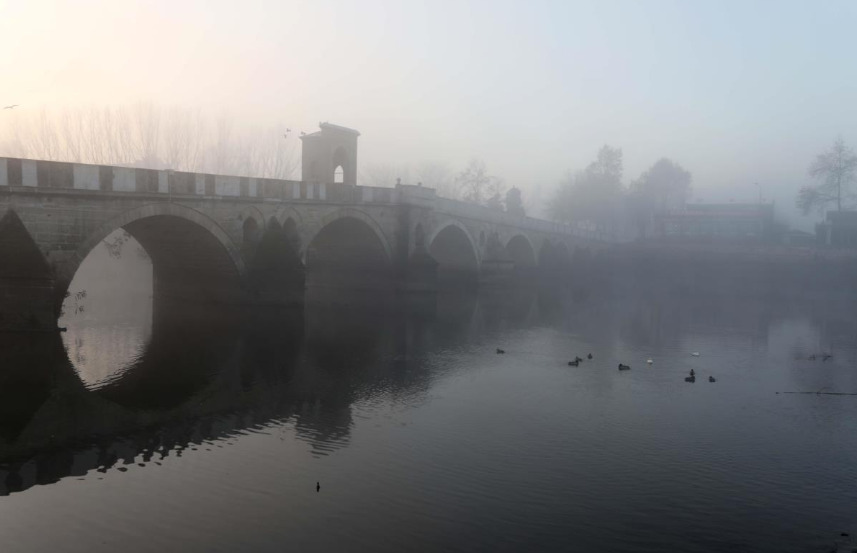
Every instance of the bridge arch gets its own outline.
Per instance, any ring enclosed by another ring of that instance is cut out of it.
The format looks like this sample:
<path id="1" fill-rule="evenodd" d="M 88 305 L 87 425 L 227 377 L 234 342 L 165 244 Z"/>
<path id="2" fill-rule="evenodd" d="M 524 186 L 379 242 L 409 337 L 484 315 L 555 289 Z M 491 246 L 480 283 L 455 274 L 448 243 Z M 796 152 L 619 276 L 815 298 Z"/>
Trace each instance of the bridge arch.
<path id="1" fill-rule="evenodd" d="M 515 269 L 529 269 L 537 266 L 537 261 L 534 247 L 530 239 L 525 234 L 517 234 L 508 240 L 505 246 L 506 252 L 515 265 Z"/>
<path id="2" fill-rule="evenodd" d="M 242 300 L 246 271 L 241 251 L 222 228 L 209 217 L 193 209 L 176 204 L 159 202 L 126 211 L 104 223 L 83 242 L 58 272 L 61 298 L 78 269 L 92 249 L 113 232 L 121 228 L 137 240 L 151 258 L 155 279 L 154 297 L 169 296 L 178 299 L 219 303 L 236 303 Z"/>
<path id="3" fill-rule="evenodd" d="M 361 210 L 353 208 L 341 208 L 323 217 L 318 224 L 309 226 L 305 225 L 301 225 L 300 219 L 295 219 L 301 232 L 301 241 L 304 246 L 303 256 L 305 263 L 308 249 L 312 243 L 324 229 L 338 220 L 345 219 L 354 219 L 360 221 L 370 228 L 382 246 L 388 262 L 392 259 L 392 248 L 386 235 L 380 225 L 368 214 Z"/>
<path id="4" fill-rule="evenodd" d="M 312 288 L 352 288 L 390 290 L 389 282 L 392 278 L 392 248 L 380 225 L 369 215 L 357 209 L 343 208 L 327 215 L 318 225 L 305 231 L 303 260 L 307 275 L 307 284 Z"/>
<path id="5" fill-rule="evenodd" d="M 264 231 L 265 225 L 265 218 L 262 212 L 256 206 L 248 206 L 241 211 L 238 217 L 242 224 L 249 219 L 253 219 L 258 227 L 260 231 Z"/>
<path id="6" fill-rule="evenodd" d="M 303 224 L 303 218 L 298 210 L 291 206 L 281 206 L 276 212 L 275 217 L 281 226 L 284 226 L 287 220 L 292 218 L 299 229 Z"/>
<path id="7" fill-rule="evenodd" d="M 478 281 L 480 260 L 479 249 L 469 231 L 462 223 L 456 220 L 450 219 L 435 228 L 427 241 L 429 254 L 438 263 L 437 274 L 440 283 L 473 284 Z"/>

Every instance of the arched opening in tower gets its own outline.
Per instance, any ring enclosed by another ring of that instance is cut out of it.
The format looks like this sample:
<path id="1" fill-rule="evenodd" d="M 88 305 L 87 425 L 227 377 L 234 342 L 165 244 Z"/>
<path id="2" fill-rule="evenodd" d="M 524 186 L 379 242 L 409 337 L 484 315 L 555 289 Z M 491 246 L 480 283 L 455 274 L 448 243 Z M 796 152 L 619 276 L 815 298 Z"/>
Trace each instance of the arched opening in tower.
<path id="1" fill-rule="evenodd" d="M 385 247 L 381 239 L 367 223 L 354 217 L 344 217 L 327 224 L 312 240 L 307 249 L 306 258 L 307 286 L 313 288 L 367 289 L 374 290 L 389 290 L 392 277 L 391 263 Z"/>
<path id="2" fill-rule="evenodd" d="M 348 155 L 345 149 L 341 145 L 333 152 L 332 164 L 334 168 L 334 183 L 345 183 L 354 184 L 350 174 L 346 174 L 346 171 L 350 171 Z"/>
<path id="3" fill-rule="evenodd" d="M 255 300 L 266 304 L 283 305 L 296 305 L 302 303 L 305 278 L 305 272 L 300 257 L 300 241 L 294 220 L 289 219 L 281 226 L 277 220 L 272 218 L 256 249 L 255 254 L 249 262 L 248 279 Z"/>
<path id="4" fill-rule="evenodd" d="M 451 224 L 439 232 L 429 246 L 429 253 L 438 263 L 437 272 L 438 286 L 443 288 L 456 287 L 463 287 L 472 288 L 478 284 L 478 263 L 475 251 L 469 239 L 463 230 Z"/>

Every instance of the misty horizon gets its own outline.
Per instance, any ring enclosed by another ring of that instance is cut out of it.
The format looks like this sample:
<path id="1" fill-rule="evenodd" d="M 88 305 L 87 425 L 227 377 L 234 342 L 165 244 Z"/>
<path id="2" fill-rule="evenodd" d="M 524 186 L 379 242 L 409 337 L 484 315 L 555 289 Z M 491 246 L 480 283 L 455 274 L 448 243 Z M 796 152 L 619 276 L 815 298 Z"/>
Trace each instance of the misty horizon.
<path id="1" fill-rule="evenodd" d="M 778 216 L 807 230 L 819 216 L 801 217 L 793 203 L 800 187 L 811 183 L 806 168 L 839 136 L 854 145 L 854 126 L 841 118 L 848 111 L 855 68 L 848 58 L 855 7 L 845 1 L 814 6 L 806 3 L 731 3 L 691 7 L 678 4 L 592 3 L 524 5 L 475 3 L 456 6 L 398 6 L 392 3 L 347 4 L 313 3 L 258 4 L 231 10 L 227 5 L 139 3 L 70 5 L 30 2 L 0 4 L 0 65 L 5 75 L 0 104 L 20 106 L 0 113 L 0 136 L 8 136 L 8 120 L 47 111 L 146 103 L 167 108 L 192 106 L 208 119 L 227 117 L 249 127 L 267 128 L 279 124 L 297 133 L 314 131 L 319 120 L 360 129 L 361 168 L 395 168 L 404 181 L 416 181 L 415 168 L 427 162 L 441 163 L 457 174 L 473 157 L 484 161 L 490 173 L 521 189 L 526 203 L 539 212 L 565 174 L 585 168 L 603 144 L 622 149 L 625 158 L 624 185 L 665 156 L 693 174 L 691 202 L 775 201 Z M 160 26 L 157 43 L 143 38 L 152 24 Z"/>

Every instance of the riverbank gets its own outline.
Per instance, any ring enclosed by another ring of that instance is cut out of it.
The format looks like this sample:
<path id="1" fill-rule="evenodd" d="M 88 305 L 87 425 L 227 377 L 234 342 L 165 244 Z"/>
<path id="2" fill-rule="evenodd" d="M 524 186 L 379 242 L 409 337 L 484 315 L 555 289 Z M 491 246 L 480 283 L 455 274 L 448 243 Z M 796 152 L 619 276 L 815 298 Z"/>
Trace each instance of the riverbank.
<path id="1" fill-rule="evenodd" d="M 857 296 L 857 251 L 836 249 L 778 246 L 725 244 L 636 243 L 619 246 L 606 252 L 593 264 L 592 271 L 615 292 L 645 289 L 680 294 L 697 293 L 701 291 L 742 296 L 748 295 L 766 297 L 789 296 L 814 297 L 822 295 L 840 294 L 847 298 Z"/>

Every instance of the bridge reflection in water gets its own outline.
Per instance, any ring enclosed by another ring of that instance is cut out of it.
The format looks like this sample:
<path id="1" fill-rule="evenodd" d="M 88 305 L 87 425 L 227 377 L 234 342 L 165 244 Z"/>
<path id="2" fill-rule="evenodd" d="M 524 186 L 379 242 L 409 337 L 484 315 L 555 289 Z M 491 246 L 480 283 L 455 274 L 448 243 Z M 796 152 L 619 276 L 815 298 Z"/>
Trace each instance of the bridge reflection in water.
<path id="1" fill-rule="evenodd" d="M 302 309 L 275 309 L 250 313 L 194 307 L 154 309 L 149 323 L 144 309 L 138 321 L 121 325 L 71 324 L 67 333 L 0 333 L 0 410 L 0 494 L 4 495 L 61 479 L 136 463 L 148 463 L 214 442 L 221 446 L 239 433 L 288 421 L 316 455 L 325 455 L 349 443 L 353 403 L 383 394 L 402 397 L 427 393 L 433 373 L 420 369 L 422 352 L 462 344 L 489 326 L 512 320 L 520 323 L 532 317 L 537 304 L 535 289 L 476 296 L 465 293 L 440 294 L 422 302 L 394 303 L 373 295 L 323 297 L 320 292 Z"/>

